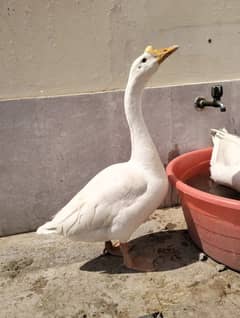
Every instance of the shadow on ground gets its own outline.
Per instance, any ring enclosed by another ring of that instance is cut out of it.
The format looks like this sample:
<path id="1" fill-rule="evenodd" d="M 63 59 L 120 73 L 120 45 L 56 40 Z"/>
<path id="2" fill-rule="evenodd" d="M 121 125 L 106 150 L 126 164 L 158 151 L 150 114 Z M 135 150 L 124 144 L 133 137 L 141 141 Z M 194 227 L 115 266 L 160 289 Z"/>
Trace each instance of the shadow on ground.
<path id="1" fill-rule="evenodd" d="M 152 263 L 153 271 L 164 271 L 176 269 L 198 261 L 199 255 L 199 251 L 193 243 L 192 243 L 186 230 L 176 230 L 174 231 L 164 231 L 148 234 L 133 240 L 129 242 L 131 256 L 136 257 L 140 256 L 147 259 Z M 128 273 L 136 273 L 136 271 L 129 270 L 123 266 L 123 261 L 121 257 L 118 257 L 106 255 L 102 255 L 89 261 L 82 266 L 81 266 L 80 270 L 84 271 L 109 273 L 113 274 Z"/>

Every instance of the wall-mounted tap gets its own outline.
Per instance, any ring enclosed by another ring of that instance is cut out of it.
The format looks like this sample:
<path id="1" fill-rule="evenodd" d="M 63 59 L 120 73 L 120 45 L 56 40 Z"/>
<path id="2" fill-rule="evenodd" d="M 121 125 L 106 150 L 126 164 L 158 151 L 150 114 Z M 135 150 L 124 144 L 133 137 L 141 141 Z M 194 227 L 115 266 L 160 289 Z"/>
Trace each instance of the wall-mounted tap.
<path id="1" fill-rule="evenodd" d="M 221 101 L 221 98 L 223 94 L 223 87 L 220 85 L 216 85 L 218 86 L 213 86 L 211 89 L 211 95 L 213 98 L 213 100 L 211 101 L 206 100 L 206 98 L 202 97 L 197 97 L 194 102 L 195 108 L 203 110 L 205 106 L 206 107 L 211 107 L 220 108 L 221 113 L 226 111 L 226 108 Z"/>

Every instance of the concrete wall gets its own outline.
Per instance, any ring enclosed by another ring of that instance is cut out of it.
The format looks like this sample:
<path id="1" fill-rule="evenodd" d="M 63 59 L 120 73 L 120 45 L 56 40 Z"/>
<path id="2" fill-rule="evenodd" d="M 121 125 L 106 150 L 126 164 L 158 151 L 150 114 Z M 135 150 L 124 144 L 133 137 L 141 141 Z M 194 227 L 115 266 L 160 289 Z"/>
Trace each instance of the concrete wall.
<path id="1" fill-rule="evenodd" d="M 224 80 L 239 78 L 240 24 L 239 16 L 240 8 L 240 0 L 203 0 L 199 1 L 185 0 L 68 0 L 43 0 L 39 1 L 27 0 L 1 0 L 0 5 L 0 98 L 5 99 L 32 96 L 51 96 L 94 91 L 112 90 L 118 88 L 124 88 L 130 64 L 135 57 L 140 54 L 147 44 L 152 44 L 157 47 L 172 44 L 179 44 L 182 48 L 163 65 L 161 71 L 153 79 L 150 86 Z"/>
<path id="2" fill-rule="evenodd" d="M 75 195 L 89 179 L 104 167 L 117 162 L 128 160 L 130 152 L 129 133 L 123 110 L 123 91 L 48 98 L 0 101 L 0 236 L 4 235 L 33 230 L 53 215 Z M 209 128 L 227 127 L 230 132 L 240 134 L 239 101 L 240 81 L 223 82 L 224 92 L 223 100 L 228 112 L 223 113 L 215 109 L 207 109 L 201 112 L 196 111 L 193 106 L 193 102 L 196 96 L 210 96 L 210 84 L 203 84 L 147 89 L 144 96 L 144 113 L 146 121 L 162 159 L 165 164 L 178 154 L 211 145 Z M 176 198 L 171 191 L 165 205 L 172 204 Z"/>

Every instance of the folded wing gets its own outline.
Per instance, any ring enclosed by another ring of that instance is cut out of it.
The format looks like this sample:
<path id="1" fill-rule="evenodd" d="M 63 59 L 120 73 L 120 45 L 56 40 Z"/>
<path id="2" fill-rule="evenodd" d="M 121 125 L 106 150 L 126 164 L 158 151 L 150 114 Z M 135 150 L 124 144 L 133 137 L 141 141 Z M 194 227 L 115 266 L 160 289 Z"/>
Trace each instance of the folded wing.
<path id="1" fill-rule="evenodd" d="M 127 163 L 110 166 L 98 174 L 60 211 L 55 216 L 52 221 L 48 222 L 37 230 L 38 234 L 56 233 L 81 240 L 94 241 L 108 240 L 111 235 L 113 229 L 120 220 L 131 218 L 131 215 L 124 215 L 126 210 L 134 212 L 134 209 L 128 209 L 136 205 L 136 209 L 139 209 L 140 202 L 147 189 L 147 183 L 141 171 Z"/>
<path id="2" fill-rule="evenodd" d="M 226 129 L 217 130 L 212 128 L 211 132 L 213 143 L 213 150 L 211 159 L 210 164 L 210 170 L 211 178 L 217 183 L 229 186 L 233 188 L 238 191 L 240 191 L 240 139 L 238 136 L 228 133 Z"/>

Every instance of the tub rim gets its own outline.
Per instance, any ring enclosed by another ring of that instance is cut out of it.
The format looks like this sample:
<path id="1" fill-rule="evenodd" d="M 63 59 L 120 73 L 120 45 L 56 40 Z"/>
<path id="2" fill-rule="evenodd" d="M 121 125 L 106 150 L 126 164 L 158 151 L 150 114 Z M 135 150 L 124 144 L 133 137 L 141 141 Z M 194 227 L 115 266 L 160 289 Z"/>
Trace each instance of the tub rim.
<path id="1" fill-rule="evenodd" d="M 209 162 L 212 150 L 212 147 L 206 147 L 208 148 L 203 148 L 184 153 L 169 162 L 166 168 L 167 175 L 171 182 L 176 186 L 177 190 L 196 199 L 204 201 L 210 204 L 221 205 L 219 206 L 225 207 L 236 210 L 236 209 L 240 210 L 240 201 L 234 199 L 226 198 L 205 192 L 188 185 L 183 181 L 177 177 L 174 171 L 176 166 L 183 160 L 194 155 L 199 155 L 197 154 L 203 153 L 207 156 L 209 156 L 209 160 L 201 161 L 198 163 L 204 163 Z"/>

